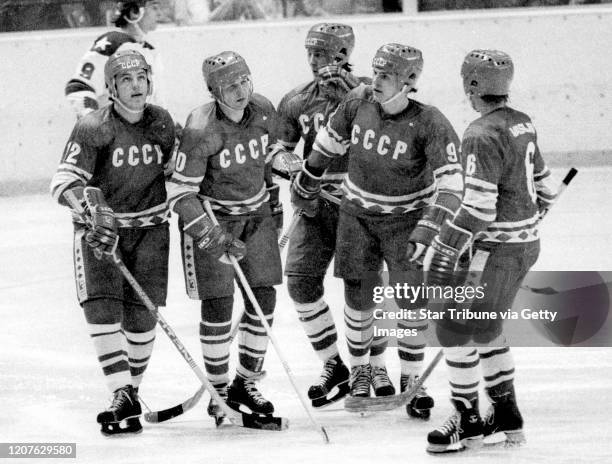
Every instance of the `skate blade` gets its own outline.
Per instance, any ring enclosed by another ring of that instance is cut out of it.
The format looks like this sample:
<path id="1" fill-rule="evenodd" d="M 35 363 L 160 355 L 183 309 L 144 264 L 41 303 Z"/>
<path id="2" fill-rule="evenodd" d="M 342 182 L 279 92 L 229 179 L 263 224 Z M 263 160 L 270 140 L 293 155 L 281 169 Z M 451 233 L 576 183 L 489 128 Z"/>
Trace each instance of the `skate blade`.
<path id="1" fill-rule="evenodd" d="M 101 424 L 101 434 L 107 437 L 122 437 L 142 433 L 143 428 L 137 416 L 132 418 L 127 418 L 121 421 L 117 422 L 110 422 Z"/>
<path id="2" fill-rule="evenodd" d="M 515 447 L 519 447 L 526 443 L 526 439 L 523 430 L 519 430 L 517 431 L 510 431 L 502 432 L 504 431 L 497 432 L 488 436 L 484 440 L 484 445 L 489 448 L 498 447 L 511 448 Z"/>
<path id="3" fill-rule="evenodd" d="M 427 422 L 430 418 L 431 414 L 431 410 L 429 409 L 416 409 L 410 408 L 408 405 L 407 409 L 407 413 L 409 417 L 422 420 Z"/>
<path id="4" fill-rule="evenodd" d="M 458 442 L 448 445 L 428 444 L 426 451 L 432 454 L 443 454 L 447 453 L 468 452 L 477 450 L 483 446 L 483 436 L 479 434 L 479 436 L 467 438 Z"/>
<path id="5" fill-rule="evenodd" d="M 317 409 L 324 408 L 342 399 L 348 394 L 350 390 L 348 386 L 348 381 L 335 385 L 327 395 L 312 399 L 311 400 L 312 407 Z"/>

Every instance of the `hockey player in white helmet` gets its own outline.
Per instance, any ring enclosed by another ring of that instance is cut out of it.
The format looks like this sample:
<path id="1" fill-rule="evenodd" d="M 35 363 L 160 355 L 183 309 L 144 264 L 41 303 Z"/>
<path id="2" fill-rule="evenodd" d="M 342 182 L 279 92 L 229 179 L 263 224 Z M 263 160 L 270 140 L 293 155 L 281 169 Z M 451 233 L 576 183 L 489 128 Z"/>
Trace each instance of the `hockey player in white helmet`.
<path id="1" fill-rule="evenodd" d="M 174 125 L 168 111 L 146 102 L 153 84 L 149 65 L 141 54 L 131 49 L 114 53 L 107 61 L 104 70 L 105 80 L 112 102 L 78 119 L 70 136 L 51 185 L 52 195 L 60 204 L 83 210 L 74 214 L 74 262 L 77 293 L 107 386 L 114 396 L 111 405 L 96 418 L 104 435 L 139 433 L 142 429 L 139 419 L 141 408 L 137 392 L 152 353 L 155 336 L 156 316 L 145 307 L 112 261 L 112 256 L 118 253 L 127 267 L 156 306 L 164 306 L 167 290 L 169 233 L 164 171 L 170 158 L 175 136 Z"/>
<path id="2" fill-rule="evenodd" d="M 113 21 L 118 28 L 107 32 L 97 38 L 92 46 L 81 58 L 73 75 L 67 83 L 65 89 L 66 98 L 79 118 L 106 103 L 108 95 L 105 85 L 104 76 L 104 66 L 109 57 L 119 51 L 130 49 L 135 50 L 143 55 L 151 67 L 151 74 L 155 76 L 156 85 L 150 99 L 151 103 L 165 107 L 165 103 L 162 98 L 162 65 L 157 51 L 154 46 L 146 40 L 146 34 L 156 29 L 160 14 L 160 0 L 130 0 L 126 1 L 117 1 Z"/>
<path id="3" fill-rule="evenodd" d="M 346 335 L 351 364 L 350 395 L 360 397 L 369 397 L 372 372 L 370 349 L 374 332 L 374 303 L 372 299 L 372 285 L 380 285 L 379 270 L 384 260 L 389 270 L 389 285 L 405 281 L 412 285 L 420 285 L 423 281 L 420 258 L 446 216 L 452 216 L 459 205 L 462 192 L 462 169 L 458 155 L 458 138 L 449 122 L 438 109 L 410 98 L 423 67 L 422 53 L 414 47 L 395 43 L 380 46 L 373 59 L 373 85 L 358 87 L 349 93 L 317 134 L 312 150 L 292 186 L 292 200 L 296 207 L 308 209 L 318 202 L 323 176 L 330 163 L 340 158 L 348 158 L 348 171 L 342 185 L 344 196 L 338 224 L 334 274 L 344 280 Z M 398 320 L 398 329 L 416 331 L 416 335 L 398 339 L 402 374 L 400 383 L 402 390 L 410 388 L 420 375 L 424 358 L 425 341 L 423 333 L 428 321 L 412 320 Z M 408 414 L 427 419 L 434 400 L 422 389 L 408 407 Z M 398 301 L 401 308 L 416 309 L 423 306 L 424 300 L 420 299 L 407 306 L 405 300 Z"/>
<path id="4" fill-rule="evenodd" d="M 455 270 L 461 256 L 469 260 L 470 253 L 466 251 L 471 245 L 476 252 L 486 251 L 488 255 L 479 284 L 486 289 L 484 298 L 473 300 L 470 310 L 473 314 L 502 312 L 510 308 L 524 277 L 537 260 L 540 249 L 538 226 L 540 214 L 554 202 L 556 195 L 551 176 L 538 147 L 536 130 L 529 116 L 508 106 L 509 89 L 514 73 L 514 64 L 509 54 L 496 50 L 473 50 L 465 57 L 461 69 L 464 90 L 472 107 L 480 116 L 469 125 L 464 134 L 462 144 L 466 167 L 464 199 L 455 217 L 447 220 L 428 248 L 424 263 L 430 285 L 457 285 Z M 444 350 L 454 411 L 443 425 L 429 433 L 427 450 L 432 453 L 454 452 L 500 441 L 513 446 L 524 442 L 523 419 L 518 408 L 514 385 L 515 367 L 513 357 L 503 332 L 503 318 L 465 321 L 461 324 L 450 319 L 437 321 L 436 334 Z M 491 406 L 483 421 L 479 409 L 479 385 L 481 377 Z"/>

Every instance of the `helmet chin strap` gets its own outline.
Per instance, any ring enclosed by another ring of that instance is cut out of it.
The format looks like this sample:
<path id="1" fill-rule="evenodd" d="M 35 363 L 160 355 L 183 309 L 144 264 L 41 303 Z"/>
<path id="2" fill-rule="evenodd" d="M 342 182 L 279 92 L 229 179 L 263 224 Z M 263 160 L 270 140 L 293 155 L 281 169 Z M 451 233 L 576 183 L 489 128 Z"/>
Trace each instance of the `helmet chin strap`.
<path id="1" fill-rule="evenodd" d="M 144 108 L 141 110 L 133 110 L 129 108 L 124 104 L 122 103 L 118 97 L 110 96 L 110 100 L 112 100 L 114 104 L 116 104 L 124 111 L 125 111 L 130 114 L 135 116 L 140 115 L 144 112 Z"/>
<path id="2" fill-rule="evenodd" d="M 408 106 L 409 102 L 408 95 L 411 89 L 407 84 L 404 84 L 401 90 L 395 95 L 384 102 L 380 103 L 381 106 L 384 112 L 391 115 L 397 114 L 404 110 Z"/>

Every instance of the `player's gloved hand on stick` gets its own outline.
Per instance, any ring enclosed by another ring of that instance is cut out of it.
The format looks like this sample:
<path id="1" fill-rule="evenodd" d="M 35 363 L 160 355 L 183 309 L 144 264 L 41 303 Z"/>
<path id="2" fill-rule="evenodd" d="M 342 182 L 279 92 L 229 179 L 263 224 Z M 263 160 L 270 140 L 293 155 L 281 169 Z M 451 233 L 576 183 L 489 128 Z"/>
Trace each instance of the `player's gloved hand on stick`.
<path id="1" fill-rule="evenodd" d="M 118 229 L 115 214 L 105 201 L 102 191 L 98 188 L 92 187 L 86 187 L 83 191 L 87 207 L 86 212 L 90 220 L 90 229 L 85 235 L 85 239 L 89 246 L 107 255 L 114 254 L 116 250 L 119 238 L 117 233 Z"/>
<path id="2" fill-rule="evenodd" d="M 439 235 L 435 237 L 430 246 L 427 250 L 423 262 L 423 267 L 426 274 L 426 281 L 428 285 L 450 285 L 454 283 L 455 272 L 457 271 L 459 260 L 467 249 L 473 237 L 472 233 L 453 224 L 447 221 L 443 227 Z"/>
<path id="3" fill-rule="evenodd" d="M 269 205 L 272 213 L 272 218 L 274 219 L 277 232 L 279 239 L 282 234 L 283 230 L 283 206 L 279 198 L 279 191 L 280 189 L 278 184 L 273 184 L 267 188 L 270 197 L 269 201 Z"/>
<path id="4" fill-rule="evenodd" d="M 418 264 L 422 264 L 426 249 L 431 243 L 434 238 L 440 232 L 440 226 L 446 218 L 452 215 L 451 211 L 437 205 L 430 205 L 427 209 L 424 215 L 419 221 L 409 237 L 406 258 L 411 262 L 415 262 Z"/>
<path id="5" fill-rule="evenodd" d="M 314 217 L 318 209 L 319 196 L 321 188 L 322 173 L 318 175 L 313 170 L 306 161 L 303 165 L 302 169 L 297 175 L 291 185 L 291 201 L 295 209 L 300 209 L 304 210 L 304 214 L 310 217 Z"/>
<path id="6" fill-rule="evenodd" d="M 274 156 L 273 164 L 273 168 L 280 171 L 285 172 L 292 178 L 301 170 L 303 162 L 299 156 L 293 152 L 280 148 Z"/>
<path id="7" fill-rule="evenodd" d="M 223 259 L 225 253 L 232 255 L 238 260 L 242 259 L 246 253 L 246 247 L 243 241 L 236 238 L 230 233 L 226 231 L 219 225 L 213 225 L 209 228 L 204 230 L 196 240 L 197 246 L 204 250 L 212 256 L 224 262 L 228 261 Z"/>

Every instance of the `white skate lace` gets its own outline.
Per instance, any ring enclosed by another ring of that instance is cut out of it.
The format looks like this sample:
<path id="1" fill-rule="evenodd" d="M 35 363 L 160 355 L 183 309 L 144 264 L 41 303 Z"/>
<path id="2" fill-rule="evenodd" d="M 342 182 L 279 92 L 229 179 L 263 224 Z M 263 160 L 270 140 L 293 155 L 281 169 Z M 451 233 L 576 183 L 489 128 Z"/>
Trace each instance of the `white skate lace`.
<path id="1" fill-rule="evenodd" d="M 353 392 L 363 393 L 361 392 L 369 393 L 371 378 L 370 365 L 361 365 L 353 368 L 351 374 L 351 383 Z"/>
<path id="2" fill-rule="evenodd" d="M 325 364 L 318 383 L 319 386 L 324 387 L 326 386 L 328 381 L 332 378 L 334 370 L 336 366 L 336 361 L 332 359 L 328 359 Z"/>
<path id="3" fill-rule="evenodd" d="M 255 381 L 246 379 L 244 382 L 245 389 L 254 402 L 260 405 L 265 404 L 268 402 L 258 390 L 255 385 Z"/>
<path id="4" fill-rule="evenodd" d="M 401 390 L 406 391 L 412 388 L 414 384 L 419 380 L 419 376 L 414 376 L 410 375 L 406 376 L 403 375 L 400 382 L 402 387 Z M 426 392 L 426 388 L 421 385 L 418 389 L 415 395 L 415 398 L 420 397 L 428 396 Z"/>
<path id="5" fill-rule="evenodd" d="M 493 425 L 495 418 L 495 409 L 493 405 L 491 405 L 488 409 L 486 415 L 484 419 L 484 422 L 489 425 Z"/>
<path id="6" fill-rule="evenodd" d="M 392 385 L 392 383 L 389 378 L 388 373 L 385 367 L 375 367 L 375 365 L 372 369 L 372 383 L 375 389 Z"/>
<path id="7" fill-rule="evenodd" d="M 444 424 L 436 430 L 440 431 L 443 435 L 449 435 L 455 432 L 461 432 L 460 425 L 460 413 L 456 412 L 448 418 Z"/>
<path id="8" fill-rule="evenodd" d="M 111 404 L 109 410 L 122 408 L 126 401 L 132 404 L 132 400 L 129 394 L 126 390 L 122 388 L 116 391 Z"/>

